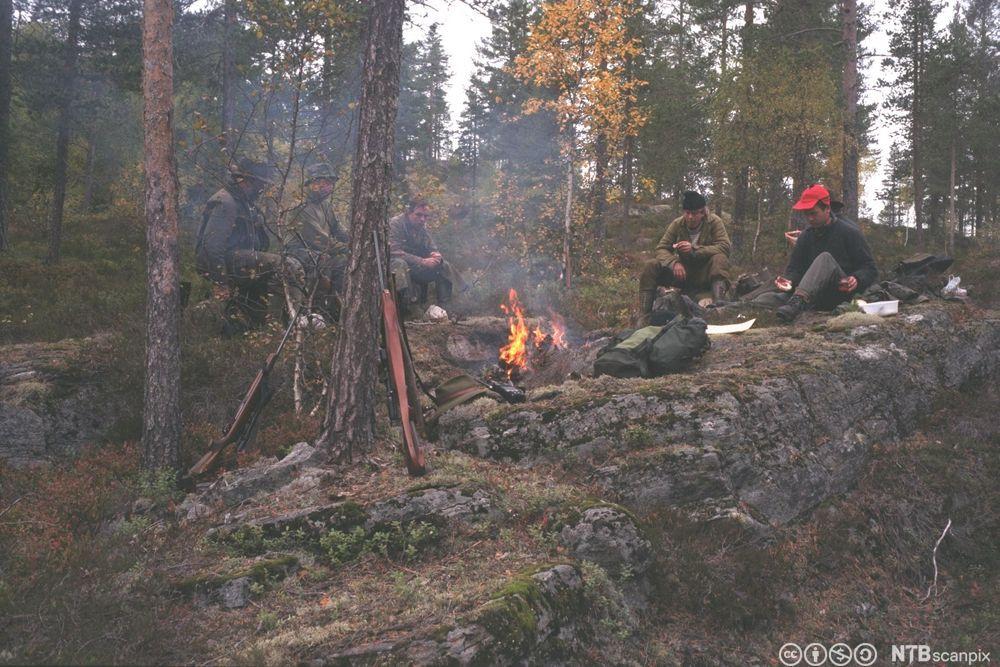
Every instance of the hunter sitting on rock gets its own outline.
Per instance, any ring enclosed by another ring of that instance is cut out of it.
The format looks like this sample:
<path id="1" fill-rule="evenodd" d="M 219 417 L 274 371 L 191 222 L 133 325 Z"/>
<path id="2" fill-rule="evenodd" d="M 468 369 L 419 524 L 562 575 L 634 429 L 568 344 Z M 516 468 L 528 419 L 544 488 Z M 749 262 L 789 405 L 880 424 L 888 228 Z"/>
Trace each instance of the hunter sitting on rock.
<path id="1" fill-rule="evenodd" d="M 406 212 L 389 220 L 390 272 L 394 278 L 401 304 L 414 303 L 425 300 L 428 285 L 433 282 L 435 286 L 437 303 L 442 304 L 450 300 L 454 286 L 463 286 L 461 277 L 443 257 L 425 225 L 432 216 L 430 205 L 424 198 L 416 197 L 410 203 Z"/>
<path id="2" fill-rule="evenodd" d="M 708 211 L 706 198 L 697 192 L 685 191 L 682 200 L 683 215 L 672 221 L 656 247 L 656 259 L 647 262 L 640 277 L 640 326 L 648 324 L 658 286 L 677 287 L 690 294 L 710 289 L 715 302 L 723 301 L 729 288 L 729 259 L 731 243 L 722 218 Z"/>
<path id="3" fill-rule="evenodd" d="M 269 296 L 275 294 L 284 301 L 286 286 L 290 309 L 296 309 L 302 298 L 301 289 L 304 279 L 302 265 L 294 258 L 267 251 L 270 243 L 263 216 L 255 203 L 270 182 L 270 169 L 247 159 L 230 168 L 230 178 L 226 186 L 210 198 L 206 204 L 196 244 L 196 267 L 202 275 L 230 290 L 225 310 L 224 335 L 234 335 L 260 326 L 266 318 Z"/>
<path id="4" fill-rule="evenodd" d="M 305 270 L 307 293 L 313 295 L 312 303 L 325 317 L 332 317 L 340 310 L 337 306 L 343 289 L 349 250 L 349 236 L 340 224 L 334 212 L 331 196 L 337 181 L 337 175 L 328 163 L 312 164 L 306 171 L 305 190 L 305 201 L 292 212 L 287 231 L 286 251 L 301 263 Z M 324 320 L 314 313 L 312 323 L 317 324 Z"/>
<path id="5" fill-rule="evenodd" d="M 784 275 L 774 279 L 777 289 L 793 293 L 777 311 L 779 318 L 786 322 L 794 321 L 805 309 L 831 310 L 841 303 L 850 300 L 854 294 L 863 292 L 877 279 L 878 271 L 870 249 L 860 229 L 852 222 L 834 212 L 831 207 L 830 193 L 823 186 L 815 184 L 805 190 L 793 209 L 804 212 L 808 226 L 797 239 Z"/>

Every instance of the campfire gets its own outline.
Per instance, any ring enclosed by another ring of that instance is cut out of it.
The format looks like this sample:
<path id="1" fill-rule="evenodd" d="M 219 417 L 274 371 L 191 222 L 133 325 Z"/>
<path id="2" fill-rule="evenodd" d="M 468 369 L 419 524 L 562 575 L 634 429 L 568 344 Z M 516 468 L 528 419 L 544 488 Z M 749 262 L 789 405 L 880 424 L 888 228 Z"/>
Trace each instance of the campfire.
<path id="1" fill-rule="evenodd" d="M 499 367 L 508 382 L 516 382 L 521 379 L 534 368 L 545 364 L 550 351 L 566 348 L 566 329 L 562 318 L 552 312 L 547 326 L 540 325 L 533 327 L 528 324 L 524 311 L 516 290 L 510 289 L 507 302 L 500 306 L 508 321 L 508 342 L 499 349 Z"/>

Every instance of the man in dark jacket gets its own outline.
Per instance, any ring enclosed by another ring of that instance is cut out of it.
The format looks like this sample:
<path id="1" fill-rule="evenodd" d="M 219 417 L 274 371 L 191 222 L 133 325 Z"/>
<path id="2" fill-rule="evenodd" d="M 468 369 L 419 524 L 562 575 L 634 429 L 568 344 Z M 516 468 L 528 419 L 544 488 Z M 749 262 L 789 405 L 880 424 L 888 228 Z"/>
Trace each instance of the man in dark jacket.
<path id="1" fill-rule="evenodd" d="M 416 196 L 410 203 L 406 212 L 391 219 L 389 225 L 390 271 L 404 303 L 418 301 L 432 281 L 435 285 L 437 301 L 440 305 L 450 300 L 455 285 L 461 289 L 464 284 L 460 275 L 443 257 L 425 225 L 432 215 L 431 208 L 425 199 Z"/>
<path id="2" fill-rule="evenodd" d="M 729 270 L 730 240 L 723 221 L 720 217 L 709 212 L 705 196 L 693 191 L 685 191 L 682 197 L 683 215 L 672 221 L 656 247 L 656 258 L 647 262 L 640 277 L 640 326 L 648 323 L 648 319 L 654 303 L 657 286 L 676 286 L 690 292 L 711 289 L 714 301 L 723 301 L 730 283 Z"/>
<path id="3" fill-rule="evenodd" d="M 328 316 L 333 314 L 335 301 L 343 288 L 349 248 L 349 237 L 336 218 L 331 199 L 337 180 L 337 175 L 329 164 L 321 163 L 306 168 L 305 201 L 292 212 L 286 232 L 285 249 L 301 263 L 305 270 L 307 293 L 314 294 L 312 303 Z"/>
<path id="4" fill-rule="evenodd" d="M 245 160 L 230 168 L 230 182 L 206 202 L 196 246 L 196 264 L 198 271 L 211 280 L 229 288 L 223 334 L 233 335 L 261 325 L 266 317 L 269 294 L 275 293 L 284 298 L 284 285 L 287 284 L 292 308 L 296 308 L 301 298 L 302 268 L 296 259 L 268 252 L 269 239 L 262 215 L 256 206 L 256 201 L 269 183 L 269 170 L 263 165 Z"/>
<path id="5" fill-rule="evenodd" d="M 830 194 L 823 186 L 816 184 L 807 188 L 792 209 L 804 212 L 808 226 L 797 239 L 784 275 L 774 279 L 778 289 L 792 294 L 786 303 L 778 309 L 777 314 L 784 322 L 792 322 L 806 309 L 830 310 L 868 288 L 878 278 L 878 270 L 868 244 L 856 224 L 834 213 L 831 208 Z"/>

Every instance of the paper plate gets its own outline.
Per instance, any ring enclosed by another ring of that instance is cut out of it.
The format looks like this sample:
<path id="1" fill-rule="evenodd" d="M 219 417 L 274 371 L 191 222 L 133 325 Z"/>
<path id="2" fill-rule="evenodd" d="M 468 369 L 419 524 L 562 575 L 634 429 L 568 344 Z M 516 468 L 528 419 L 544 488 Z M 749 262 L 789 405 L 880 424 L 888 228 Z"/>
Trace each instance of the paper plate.
<path id="1" fill-rule="evenodd" d="M 708 335 L 724 334 L 737 333 L 745 331 L 752 327 L 756 320 L 755 319 L 751 319 L 744 322 L 734 324 L 722 325 L 708 325 L 706 331 Z"/>

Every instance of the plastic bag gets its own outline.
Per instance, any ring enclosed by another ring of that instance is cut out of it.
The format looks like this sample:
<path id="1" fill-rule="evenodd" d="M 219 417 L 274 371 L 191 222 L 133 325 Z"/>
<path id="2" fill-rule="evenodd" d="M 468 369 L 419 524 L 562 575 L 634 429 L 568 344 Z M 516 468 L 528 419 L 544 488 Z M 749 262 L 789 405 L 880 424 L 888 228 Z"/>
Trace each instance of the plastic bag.
<path id="1" fill-rule="evenodd" d="M 947 297 L 963 297 L 967 296 L 967 290 L 963 288 L 959 287 L 961 280 L 961 276 L 949 275 L 948 283 L 946 285 L 941 291 L 942 296 Z"/>
<path id="2" fill-rule="evenodd" d="M 432 305 L 427 309 L 426 314 L 427 318 L 432 321 L 443 321 L 448 319 L 448 313 L 444 309 L 437 305 Z"/>

